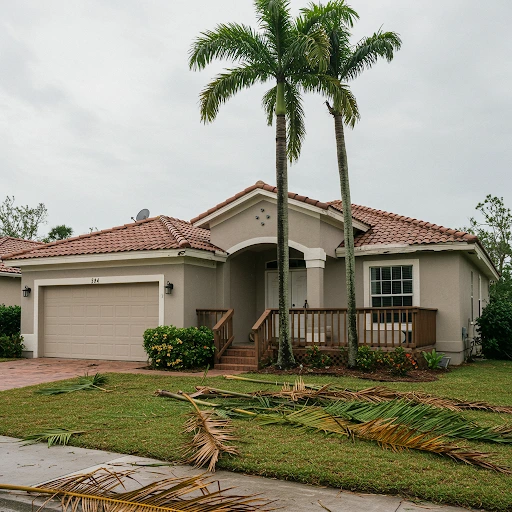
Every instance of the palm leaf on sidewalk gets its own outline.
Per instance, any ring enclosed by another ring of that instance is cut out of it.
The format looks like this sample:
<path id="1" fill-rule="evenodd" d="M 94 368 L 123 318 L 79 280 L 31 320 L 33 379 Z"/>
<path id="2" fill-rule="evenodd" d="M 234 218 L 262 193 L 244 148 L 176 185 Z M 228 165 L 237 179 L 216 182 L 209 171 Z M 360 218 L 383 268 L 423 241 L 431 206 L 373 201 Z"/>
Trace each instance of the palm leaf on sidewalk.
<path id="1" fill-rule="evenodd" d="M 155 482 L 135 490 L 120 492 L 115 492 L 118 487 L 125 488 L 126 479 L 133 479 L 133 471 L 113 473 L 104 467 L 87 474 L 69 476 L 43 484 L 39 487 L 29 487 L 16 485 L 0 484 L 0 489 L 22 491 L 50 496 L 43 505 L 43 508 L 51 499 L 60 501 L 64 512 L 81 509 L 88 512 L 171 512 L 179 511 L 198 512 L 250 512 L 260 510 L 272 510 L 268 507 L 269 502 L 253 496 L 225 495 L 220 489 L 219 483 L 205 479 L 203 475 L 181 478 L 170 478 Z"/>
<path id="2" fill-rule="evenodd" d="M 183 394 L 190 402 L 194 409 L 190 414 L 185 426 L 185 432 L 190 433 L 195 433 L 193 439 L 185 446 L 184 457 L 187 457 L 186 463 L 190 463 L 198 467 L 202 467 L 208 463 L 208 471 L 215 471 L 215 466 L 221 453 L 228 453 L 234 455 L 239 453 L 236 447 L 226 444 L 237 439 L 233 434 L 234 428 L 230 420 L 225 417 L 221 417 L 213 410 L 208 410 L 204 411 L 200 410 L 194 400 L 187 395 Z"/>

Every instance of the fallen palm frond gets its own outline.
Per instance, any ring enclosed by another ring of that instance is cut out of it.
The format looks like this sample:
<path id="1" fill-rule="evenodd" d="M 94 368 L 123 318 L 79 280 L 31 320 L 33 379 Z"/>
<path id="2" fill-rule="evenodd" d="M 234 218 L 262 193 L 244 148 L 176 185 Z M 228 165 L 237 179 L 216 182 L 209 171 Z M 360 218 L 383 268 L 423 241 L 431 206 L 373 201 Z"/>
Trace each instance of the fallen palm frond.
<path id="1" fill-rule="evenodd" d="M 309 396 L 313 396 L 320 397 L 324 399 L 337 399 L 349 401 L 364 401 L 375 403 L 398 399 L 408 400 L 454 411 L 471 410 L 478 410 L 508 414 L 512 414 L 512 406 L 498 406 L 482 401 L 468 401 L 460 399 L 445 398 L 421 392 L 403 392 L 397 391 L 381 386 L 372 387 L 357 391 L 343 388 L 330 384 L 321 386 L 319 385 L 303 384 L 305 391 L 303 397 L 308 398 L 307 389 L 318 394 L 309 393 Z M 282 382 L 274 382 L 237 376 L 228 375 L 223 377 L 229 380 L 239 380 L 249 382 L 264 383 L 270 385 L 285 387 L 284 395 L 290 392 L 285 390 L 289 384 Z M 258 393 L 279 397 L 280 393 L 264 391 Z"/>
<path id="2" fill-rule="evenodd" d="M 225 443 L 238 439 L 233 434 L 234 428 L 229 419 L 216 414 L 214 410 L 203 411 L 199 409 L 195 401 L 184 394 L 183 396 L 189 400 L 194 409 L 190 414 L 190 416 L 185 425 L 185 432 L 190 433 L 195 433 L 193 439 L 186 445 L 184 457 L 188 457 L 186 462 L 193 464 L 197 467 L 201 467 L 208 463 L 208 471 L 215 471 L 215 466 L 221 453 L 227 453 L 235 455 L 239 453 L 235 447 Z"/>
<path id="3" fill-rule="evenodd" d="M 270 510 L 269 502 L 255 496 L 225 495 L 220 489 L 219 482 L 207 480 L 203 475 L 183 478 L 168 478 L 131 491 L 115 492 L 118 487 L 125 489 L 124 483 L 130 478 L 133 471 L 115 473 L 103 468 L 87 474 L 69 476 L 46 483 L 39 487 L 32 487 L 4 484 L 0 484 L 0 489 L 22 491 L 42 494 L 51 496 L 42 506 L 43 508 L 51 499 L 60 501 L 64 512 L 68 510 L 75 511 L 80 508 L 89 512 L 173 512 L 177 511 L 200 512 L 233 511 L 248 512 L 260 510 Z"/>
<path id="4" fill-rule="evenodd" d="M 28 435 L 21 439 L 20 442 L 24 445 L 28 445 L 46 441 L 49 449 L 52 445 L 67 445 L 71 437 L 78 434 L 86 432 L 82 430 L 72 430 L 60 428 L 53 428 L 41 432 Z"/>
<path id="5" fill-rule="evenodd" d="M 503 473 L 511 474 L 510 470 L 487 460 L 489 454 L 456 446 L 443 440 L 443 436 L 438 436 L 429 432 L 421 432 L 402 424 L 395 424 L 393 419 L 378 419 L 358 424 L 354 424 L 340 418 L 333 416 L 321 408 L 311 406 L 288 414 L 259 414 L 255 419 L 262 424 L 290 424 L 302 428 L 318 430 L 328 433 L 334 433 L 369 441 L 374 441 L 383 447 L 389 447 L 395 450 L 410 449 L 429 452 L 448 457 L 458 461 Z"/>
<path id="6" fill-rule="evenodd" d="M 376 404 L 372 404 L 364 402 L 337 402 L 324 408 L 328 413 L 353 421 L 362 423 L 378 419 L 393 419 L 395 424 L 399 423 L 420 431 L 433 433 L 450 437 L 499 443 L 512 443 L 512 436 L 506 428 L 499 428 L 481 427 L 453 411 L 440 409 L 429 405 L 401 400 L 395 400 Z"/>
<path id="7" fill-rule="evenodd" d="M 43 388 L 35 391 L 35 394 L 48 395 L 52 395 L 68 393 L 85 390 L 92 390 L 97 389 L 106 392 L 110 391 L 100 387 L 107 382 L 106 376 L 97 373 L 91 377 L 87 375 L 87 374 L 79 378 L 78 382 L 50 388 Z"/>

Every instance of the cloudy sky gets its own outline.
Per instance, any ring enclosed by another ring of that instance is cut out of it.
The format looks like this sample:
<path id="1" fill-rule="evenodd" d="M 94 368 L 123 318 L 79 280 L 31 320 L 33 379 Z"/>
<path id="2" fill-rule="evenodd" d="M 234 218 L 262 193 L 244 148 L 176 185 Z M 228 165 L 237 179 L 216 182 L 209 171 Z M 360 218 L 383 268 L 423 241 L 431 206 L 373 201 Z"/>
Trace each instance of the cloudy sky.
<path id="1" fill-rule="evenodd" d="M 49 211 L 49 223 L 39 231 L 43 235 L 53 225 L 64 223 L 71 226 L 77 234 L 127 223 L 144 207 L 153 215 L 164 214 L 187 220 L 259 180 L 275 183 L 275 131 L 267 126 L 260 102 L 265 86 L 244 91 L 222 108 L 214 124 L 200 124 L 197 94 L 223 65 L 219 64 L 197 73 L 187 70 L 189 44 L 201 31 L 214 28 L 217 23 L 233 21 L 256 25 L 251 0 L 0 0 L 0 199 L 13 194 L 18 205 L 44 203 Z M 407 0 L 351 0 L 361 19 L 353 30 L 353 43 L 380 28 L 399 32 L 404 44 L 391 64 L 380 63 L 350 84 L 363 114 L 360 123 L 347 136 L 352 202 L 454 227 L 466 224 L 476 204 L 488 194 L 503 196 L 507 205 L 512 208 L 512 62 L 510 58 L 512 9 L 511 0 L 435 0 L 426 3 Z M 332 122 L 319 96 L 305 98 L 307 135 L 300 161 L 289 168 L 289 190 L 325 201 L 340 198 Z M 307 0 L 291 0 L 294 15 Z"/>

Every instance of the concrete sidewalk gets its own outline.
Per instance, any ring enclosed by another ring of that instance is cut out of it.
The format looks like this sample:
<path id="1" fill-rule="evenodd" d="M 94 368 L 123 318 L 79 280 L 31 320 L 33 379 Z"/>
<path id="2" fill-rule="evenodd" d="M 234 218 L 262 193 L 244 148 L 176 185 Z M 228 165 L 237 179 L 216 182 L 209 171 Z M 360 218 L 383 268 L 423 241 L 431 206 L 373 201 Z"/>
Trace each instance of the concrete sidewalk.
<path id="1" fill-rule="evenodd" d="M 0 482 L 5 483 L 31 486 L 76 472 L 88 472 L 100 466 L 116 471 L 137 469 L 134 476 L 141 486 L 166 478 L 188 476 L 205 472 L 186 466 L 140 467 L 132 464 L 150 464 L 159 462 L 152 459 L 101 451 L 64 446 L 56 446 L 49 449 L 45 444 L 22 446 L 16 439 L 0 436 Z M 259 494 L 263 498 L 276 501 L 271 506 L 283 511 L 306 512 L 314 511 L 349 512 L 416 512 L 434 511 L 453 512 L 466 510 L 461 508 L 422 503 L 416 505 L 401 498 L 381 495 L 359 494 L 332 489 L 222 471 L 217 471 L 212 478 L 219 480 L 222 489 L 235 487 L 234 493 L 241 495 Z M 32 512 L 32 499 L 12 493 L 0 492 L 0 512 L 7 511 Z"/>

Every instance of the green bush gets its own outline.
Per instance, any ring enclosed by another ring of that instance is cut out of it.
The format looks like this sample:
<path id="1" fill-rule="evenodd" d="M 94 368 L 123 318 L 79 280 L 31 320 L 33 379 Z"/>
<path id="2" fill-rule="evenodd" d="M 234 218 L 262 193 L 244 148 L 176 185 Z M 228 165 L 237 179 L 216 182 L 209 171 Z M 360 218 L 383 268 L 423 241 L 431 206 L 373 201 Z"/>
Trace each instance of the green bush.
<path id="1" fill-rule="evenodd" d="M 368 346 L 364 345 L 358 348 L 356 359 L 356 368 L 362 371 L 367 372 L 371 372 L 375 370 L 377 365 L 375 354 Z"/>
<path id="2" fill-rule="evenodd" d="M 482 343 L 482 352 L 487 357 L 497 359 L 512 359 L 512 301 L 506 296 L 493 296 L 488 304 L 483 310 L 482 314 L 477 320 L 477 331 L 481 337 Z"/>
<path id="3" fill-rule="evenodd" d="M 387 361 L 393 375 L 404 376 L 411 370 L 418 367 L 417 363 L 410 353 L 408 353 L 401 347 L 397 347 L 394 351 L 387 353 Z"/>
<path id="4" fill-rule="evenodd" d="M 437 353 L 435 349 L 431 349 L 433 351 L 429 352 L 422 351 L 422 354 L 427 364 L 427 368 L 434 370 L 439 368 L 439 364 L 443 358 L 444 357 L 444 353 Z"/>
<path id="5" fill-rule="evenodd" d="M 304 364 L 308 365 L 314 368 L 322 368 L 331 365 L 331 359 L 329 355 L 322 353 L 318 345 L 314 345 L 307 348 L 306 353 L 304 357 Z"/>
<path id="6" fill-rule="evenodd" d="M 203 367 L 211 362 L 215 351 L 213 331 L 205 327 L 178 328 L 171 325 L 146 330 L 143 336 L 145 349 L 151 366 L 156 369 L 171 369 L 176 370 Z"/>
<path id="7" fill-rule="evenodd" d="M 16 334 L 20 333 L 21 317 L 21 306 L 5 306 L 5 304 L 0 304 L 0 336 L 12 336 Z"/>
<path id="8" fill-rule="evenodd" d="M 24 348 L 23 341 L 23 337 L 18 333 L 11 335 L 0 335 L 0 357 L 5 358 L 19 358 L 22 356 L 22 352 Z"/>

